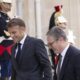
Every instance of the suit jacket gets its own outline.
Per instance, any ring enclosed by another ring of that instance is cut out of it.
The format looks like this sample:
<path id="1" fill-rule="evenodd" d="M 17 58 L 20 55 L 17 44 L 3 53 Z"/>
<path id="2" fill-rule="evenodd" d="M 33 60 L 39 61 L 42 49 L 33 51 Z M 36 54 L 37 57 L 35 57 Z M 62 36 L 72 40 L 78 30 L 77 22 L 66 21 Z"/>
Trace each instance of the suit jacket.
<path id="1" fill-rule="evenodd" d="M 71 45 L 70 46 L 68 49 L 63 62 L 61 69 L 60 75 L 60 79 L 58 80 L 80 80 L 80 50 L 79 50 Z"/>
<path id="2" fill-rule="evenodd" d="M 22 48 L 22 49 L 19 62 L 20 62 L 18 65 L 14 56 L 15 55 L 15 51 L 16 45 L 14 46 L 12 52 L 12 56 L 10 57 L 12 57 L 11 61 L 12 59 L 12 68 L 13 66 L 12 71 L 12 80 L 52 80 L 52 75 L 50 62 L 45 48 L 44 45 L 43 41 L 39 39 L 37 39 L 27 36 L 27 37 Z"/>

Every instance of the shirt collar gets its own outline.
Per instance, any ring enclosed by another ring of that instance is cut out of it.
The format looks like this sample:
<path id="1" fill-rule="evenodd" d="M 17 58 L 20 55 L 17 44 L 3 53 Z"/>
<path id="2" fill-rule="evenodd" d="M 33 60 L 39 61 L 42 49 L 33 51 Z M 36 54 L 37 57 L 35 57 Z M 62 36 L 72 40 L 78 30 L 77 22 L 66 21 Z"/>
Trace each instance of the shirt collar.
<path id="1" fill-rule="evenodd" d="M 26 33 L 23 38 L 20 42 L 22 44 L 23 44 L 27 36 Z"/>
<path id="2" fill-rule="evenodd" d="M 65 56 L 68 49 L 70 45 L 69 43 L 62 52 L 61 55 L 63 58 Z"/>

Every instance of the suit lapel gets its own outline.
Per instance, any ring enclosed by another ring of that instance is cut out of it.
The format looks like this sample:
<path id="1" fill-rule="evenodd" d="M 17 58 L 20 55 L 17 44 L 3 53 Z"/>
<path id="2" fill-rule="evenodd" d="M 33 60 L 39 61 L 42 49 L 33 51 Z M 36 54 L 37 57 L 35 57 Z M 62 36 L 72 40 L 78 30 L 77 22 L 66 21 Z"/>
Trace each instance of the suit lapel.
<path id="1" fill-rule="evenodd" d="M 60 74 L 60 80 L 62 80 L 62 78 L 64 75 L 64 73 L 66 69 L 66 67 L 68 63 L 70 58 L 69 59 L 70 55 L 70 45 L 66 53 L 62 66 Z"/>
<path id="2" fill-rule="evenodd" d="M 30 38 L 31 37 L 27 36 L 24 42 L 21 53 L 20 57 L 20 61 L 19 62 L 21 63 L 23 57 L 25 52 L 25 46 L 26 48 L 26 52 L 27 50 L 27 46 L 29 42 Z"/>
<path id="3" fill-rule="evenodd" d="M 27 36 L 24 42 L 21 52 L 19 63 L 21 63 L 23 57 L 25 52 L 25 48 L 28 43 L 29 43 L 30 38 L 31 37 Z M 16 61 L 15 55 L 16 45 L 15 45 L 12 50 L 12 56 L 13 66 L 14 66 L 16 70 L 17 68 L 18 70 L 19 66 Z M 27 47 L 26 50 L 27 52 Z"/>

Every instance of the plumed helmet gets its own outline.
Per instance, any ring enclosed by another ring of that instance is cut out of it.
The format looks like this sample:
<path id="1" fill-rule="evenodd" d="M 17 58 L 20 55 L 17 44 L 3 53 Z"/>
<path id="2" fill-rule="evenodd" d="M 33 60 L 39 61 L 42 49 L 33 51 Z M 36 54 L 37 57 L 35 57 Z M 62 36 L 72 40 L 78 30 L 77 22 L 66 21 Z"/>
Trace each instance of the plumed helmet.
<path id="1" fill-rule="evenodd" d="M 50 18 L 49 25 L 49 30 L 53 27 L 57 25 L 59 23 L 67 23 L 67 21 L 65 17 L 63 15 L 63 5 L 56 5 L 55 7 L 54 5 L 54 10 L 55 10 L 52 14 Z"/>
<path id="2" fill-rule="evenodd" d="M 55 9 L 55 24 L 60 23 L 66 23 L 67 21 L 65 17 L 63 15 L 63 8 L 62 10 L 63 6 L 64 5 L 58 5 L 54 7 Z"/>
<path id="3" fill-rule="evenodd" d="M 52 27 L 56 26 L 56 20 L 55 20 L 58 16 L 62 14 L 62 9 L 63 5 L 56 5 L 55 7 L 54 5 L 54 10 L 55 10 L 52 14 L 50 18 L 49 25 L 49 31 Z"/>

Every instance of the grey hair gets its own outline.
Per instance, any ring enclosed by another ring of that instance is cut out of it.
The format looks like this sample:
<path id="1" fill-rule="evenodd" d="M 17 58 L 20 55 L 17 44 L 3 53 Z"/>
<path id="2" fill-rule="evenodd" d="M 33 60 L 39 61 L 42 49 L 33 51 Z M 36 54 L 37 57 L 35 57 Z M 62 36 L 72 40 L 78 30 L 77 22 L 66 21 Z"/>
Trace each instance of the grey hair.
<path id="1" fill-rule="evenodd" d="M 57 26 L 55 26 L 47 32 L 47 35 L 51 36 L 56 40 L 57 40 L 62 37 L 66 42 L 67 38 L 66 34 L 62 29 Z"/>

